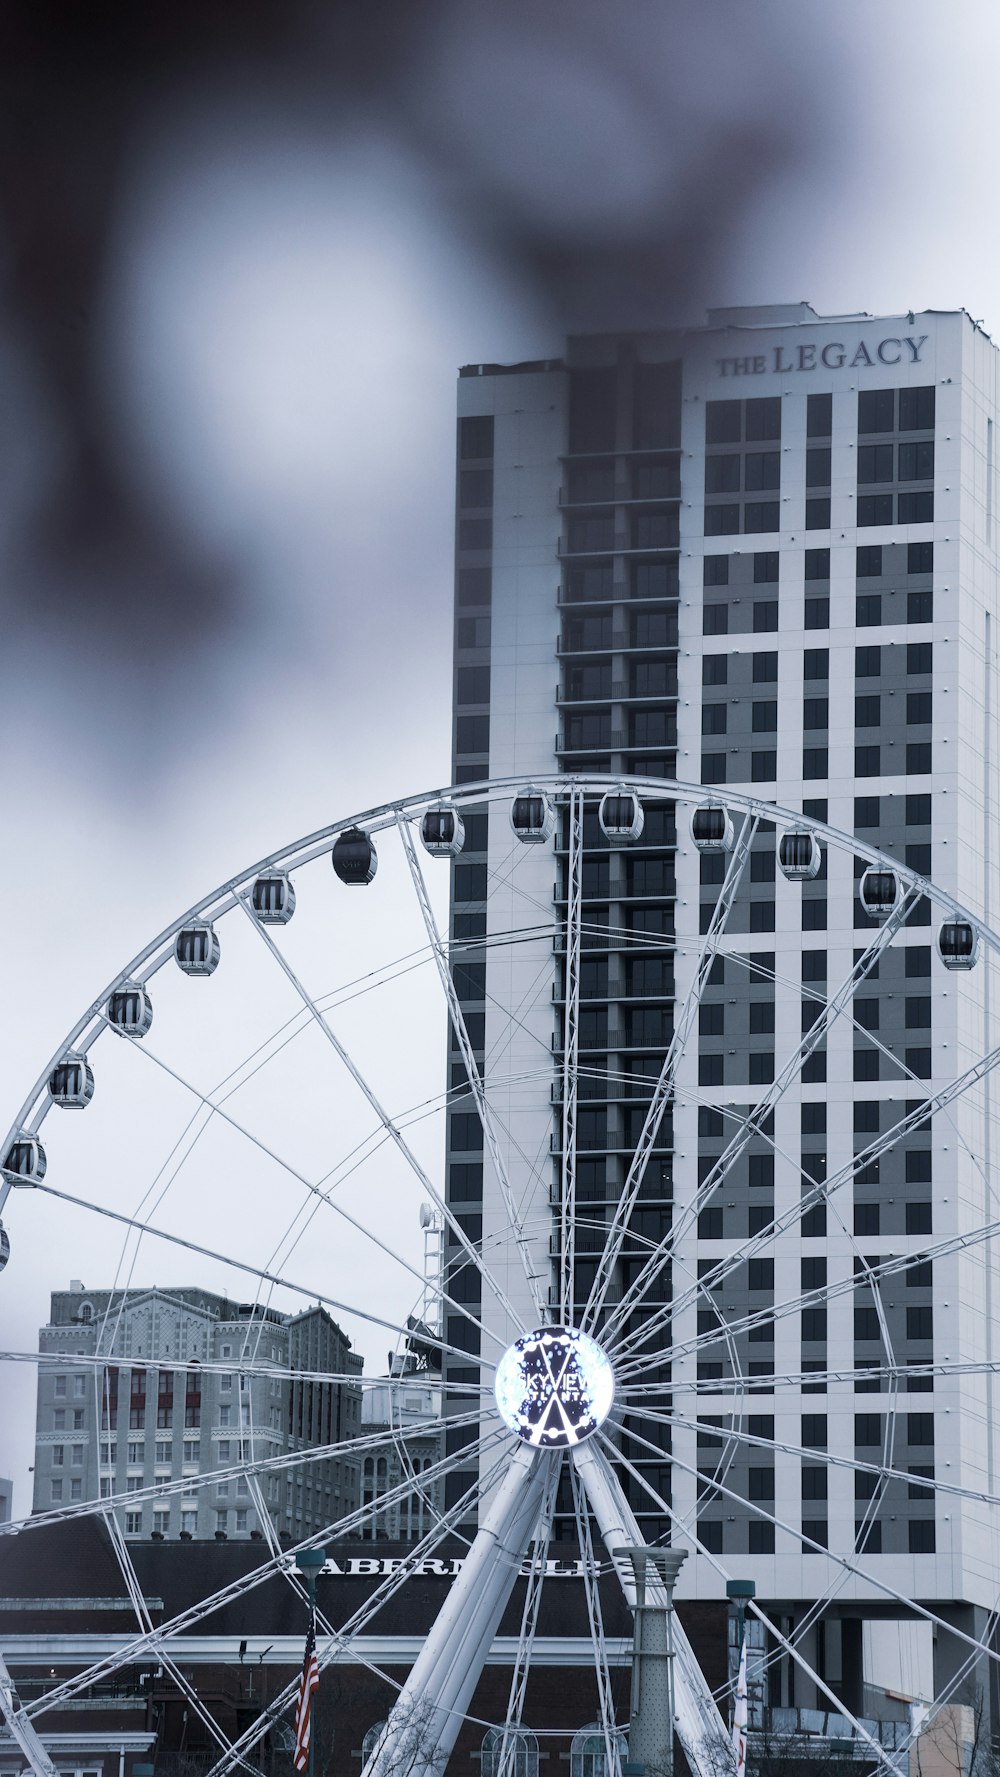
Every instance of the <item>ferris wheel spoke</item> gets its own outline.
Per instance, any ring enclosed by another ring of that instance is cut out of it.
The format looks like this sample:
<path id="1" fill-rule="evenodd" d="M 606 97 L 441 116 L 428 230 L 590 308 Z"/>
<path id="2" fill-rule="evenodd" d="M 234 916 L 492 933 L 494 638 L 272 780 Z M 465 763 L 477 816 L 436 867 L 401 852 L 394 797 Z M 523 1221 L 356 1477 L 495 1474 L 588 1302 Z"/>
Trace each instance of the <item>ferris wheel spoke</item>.
<path id="1" fill-rule="evenodd" d="M 800 1075 L 803 1064 L 818 1047 L 852 999 L 856 988 L 877 965 L 884 950 L 890 945 L 918 896 L 914 888 L 908 886 L 893 913 L 886 919 L 873 940 L 827 1002 L 816 1021 L 787 1058 L 774 1079 L 731 1140 L 688 1205 L 683 1208 L 657 1250 L 623 1296 L 611 1320 L 614 1328 L 620 1327 L 649 1284 L 654 1281 L 677 1244 L 694 1227 L 701 1209 L 707 1204 L 756 1134 L 761 1133 L 764 1123 L 786 1091 Z"/>
<path id="2" fill-rule="evenodd" d="M 540 1319 L 543 1313 L 543 1303 L 528 1244 L 518 1208 L 515 1204 L 504 1156 L 498 1139 L 491 1107 L 487 1099 L 480 1070 L 469 1035 L 464 1013 L 456 988 L 446 945 L 439 930 L 408 824 L 401 819 L 398 824 L 400 837 L 415 894 L 447 1005 L 452 1026 L 458 1041 L 468 1084 L 479 1118 L 486 1144 L 506 1209 L 526 1280 Z M 514 1324 L 525 1331 L 523 1319 L 514 1313 Z"/>
<path id="3" fill-rule="evenodd" d="M 141 1221 L 123 1212 L 79 1198 L 41 1181 L 34 1181 L 29 1188 L 106 1219 L 132 1227 L 163 1241 L 265 1281 L 279 1285 L 324 1306 L 387 1329 L 405 1339 L 411 1329 L 397 1321 L 386 1318 L 356 1304 L 341 1301 L 310 1285 L 305 1285 L 172 1232 Z M 469 1354 L 436 1335 L 434 1346 L 465 1361 Z M 465 1317 L 475 1322 L 476 1317 L 467 1312 Z M 497 1344 L 502 1342 L 497 1335 L 491 1334 Z"/>
<path id="4" fill-rule="evenodd" d="M 619 1731 L 614 1707 L 613 1688 L 608 1658 L 599 1590 L 595 1577 L 595 1561 L 588 1506 L 576 1464 L 570 1462 L 569 1473 L 580 1554 L 598 1697 L 599 1720 L 605 1744 L 606 1770 L 611 1773 L 619 1769 Z"/>
<path id="5" fill-rule="evenodd" d="M 592 1329 L 598 1322 L 624 1243 L 629 1222 L 674 1086 L 677 1064 L 691 1036 L 704 991 L 744 875 L 758 825 L 758 817 L 748 814 L 743 821 L 696 965 L 693 978 L 676 1019 L 673 1033 L 656 1081 L 637 1144 L 634 1151 L 585 1310 L 583 1325 Z M 626 1290 L 620 1302 L 608 1317 L 604 1335 L 612 1339 L 634 1300 L 631 1290 Z"/>
<path id="6" fill-rule="evenodd" d="M 335 1535 L 345 1537 L 360 1529 L 373 1515 L 370 1507 L 362 1506 L 244 1575 L 151 1630 L 135 1636 L 115 1652 L 52 1689 L 35 1702 L 22 1705 L 19 1713 L 28 1720 L 55 1709 L 125 1664 L 133 1663 L 168 1638 L 178 1638 L 222 1607 L 251 1594 L 257 1587 L 292 1567 L 297 1549 L 315 1546 L 321 1539 Z M 402 1564 L 396 1577 L 401 1584 L 429 1546 L 435 1547 L 458 1520 L 456 1508 L 450 1508 Z M 370 1620 L 380 1606 L 380 1588 L 358 1608 L 356 1616 L 361 1624 Z M 434 1466 L 431 1478 L 443 1478 L 459 1465 L 454 1455 L 441 1458 Z M 383 1495 L 380 1503 L 383 1510 L 406 1492 L 405 1483 Z M 483 1483 L 478 1478 L 461 1503 L 465 1513 L 477 1496 Z M 494 1472 L 504 1466 L 502 1457 Z M 498 1441 L 500 1433 L 493 1432 L 493 1439 Z"/>
<path id="7" fill-rule="evenodd" d="M 715 1435 L 731 1440 L 748 1449 L 759 1449 L 768 1453 L 784 1454 L 806 1462 L 822 1460 L 824 1467 L 842 1469 L 850 1473 L 866 1475 L 885 1482 L 896 1482 L 918 1487 L 921 1495 L 942 1495 L 1000 1509 L 1000 1493 L 968 1487 L 960 1483 L 947 1481 L 932 1474 L 916 1475 L 887 1463 L 869 1461 L 825 1449 L 819 1450 L 788 1440 L 781 1440 L 751 1433 L 735 1422 L 731 1427 L 718 1430 Z M 698 1431 L 699 1422 L 673 1410 L 658 1410 L 647 1406 L 643 1414 L 650 1422 L 688 1431 Z M 640 1433 L 629 1431 L 628 1436 L 641 1445 L 647 1444 Z M 648 1443 L 650 1451 L 659 1447 Z"/>
<path id="8" fill-rule="evenodd" d="M 863 1570 L 839 1556 L 831 1556 L 829 1551 L 806 1535 L 801 1535 L 802 1544 L 829 1558 L 847 1571 L 847 1577 L 860 1575 L 875 1584 L 878 1589 L 901 1605 L 909 1615 L 915 1613 L 967 1645 L 970 1649 L 969 1662 L 978 1661 L 984 1654 L 994 1659 L 1000 1658 L 985 1637 L 981 1640 L 962 1631 L 922 1606 L 914 1607 L 913 1601 L 878 1580 L 867 1570 Z M 872 1746 L 888 1769 L 898 1769 L 879 1744 L 853 1715 L 802 1655 L 793 1638 L 786 1637 L 754 1600 L 747 1606 L 814 1684 L 833 1704 L 837 1712 L 845 1716 Z M 621 1458 L 622 1464 L 642 1489 L 673 1522 L 680 1525 L 699 1552 L 721 1576 L 728 1577 L 725 1567 L 690 1530 L 676 1510 L 661 1497 L 645 1475 L 625 1458 Z M 785 1529 L 798 1540 L 799 1533 L 786 1526 L 760 1506 L 755 1504 L 754 1509 L 763 1520 Z M 740 1497 L 721 1486 L 718 1491 L 734 1500 Z M 680 1461 L 677 1465 L 690 1474 L 696 1472 Z"/>
<path id="9" fill-rule="evenodd" d="M 518 1777 L 516 1770 L 518 1747 L 517 1731 L 521 1726 L 533 1651 L 546 1573 L 548 1547 L 551 1535 L 553 1513 L 560 1475 L 564 1471 L 560 1461 L 553 1462 L 547 1489 L 541 1505 L 538 1524 L 529 1556 L 529 1569 L 516 1649 L 512 1667 L 507 1707 L 497 1761 L 496 1777 Z"/>
<path id="10" fill-rule="evenodd" d="M 721 1258 L 703 1280 L 703 1288 L 713 1287 L 727 1278 L 738 1266 L 770 1246 L 776 1238 L 798 1225 L 808 1210 L 829 1204 L 833 1196 L 912 1133 L 944 1111 L 992 1073 L 1000 1061 L 1000 1045 L 985 1054 L 943 1088 L 918 1103 L 916 1107 L 824 1181 L 803 1192 L 800 1199 L 727 1256 Z M 642 1340 L 667 1325 L 676 1307 L 675 1303 L 654 1313 L 641 1329 Z M 955 1236 L 955 1251 L 963 1244 L 992 1239 L 1000 1227 L 1000 1222 L 991 1222 L 969 1236 Z M 627 1335 L 617 1347 L 618 1356 L 628 1358 L 640 1340 L 638 1335 Z M 657 1253 L 667 1249 L 664 1241 Z"/>
<path id="11" fill-rule="evenodd" d="M 818 1542 L 807 1533 L 778 1517 L 761 1502 L 750 1502 L 752 1510 L 762 1522 L 769 1524 L 845 1571 L 850 1576 L 861 1578 L 869 1585 L 904 1608 L 907 1614 L 915 1614 L 937 1628 L 1000 1664 L 1000 1649 L 990 1648 L 917 1600 L 906 1595 L 883 1579 L 873 1570 Z M 719 1483 L 715 1489 L 721 1496 L 744 1507 L 749 1503 L 744 1496 Z M 825 1463 L 849 1467 L 865 1467 L 833 1453 L 822 1452 Z M 698 1470 L 673 1452 L 672 1464 L 691 1477 L 697 1480 Z M 664 1507 L 672 1518 L 678 1518 L 672 1507 Z M 646 1440 L 649 1450 L 656 1451 L 657 1447 Z M 866 1465 L 877 1474 L 883 1472 L 872 1465 Z M 622 1466 L 631 1467 L 622 1457 Z M 642 1471 L 635 1471 L 638 1479 Z"/>
<path id="12" fill-rule="evenodd" d="M 140 1631 L 154 1631 L 153 1621 L 118 1520 L 112 1511 L 106 1510 L 101 1515 L 105 1530 L 135 1612 Z M 231 1744 L 184 1673 L 162 1645 L 157 1653 L 160 1661 L 195 1715 L 201 1722 L 210 1740 L 226 1752 L 231 1751 Z M 256 1767 L 240 1759 L 239 1764 L 248 1772 L 260 1777 Z"/>
<path id="13" fill-rule="evenodd" d="M 584 797 L 578 788 L 571 788 L 567 802 L 566 915 L 564 953 L 564 1005 L 561 1080 L 561 1134 L 559 1236 L 559 1287 L 561 1318 L 566 1325 L 575 1323 L 575 1270 L 578 1080 L 583 844 Z"/>
<path id="14" fill-rule="evenodd" d="M 643 1537 L 616 1470 L 633 1468 L 603 1430 L 575 1448 L 571 1457 L 628 1606 L 634 1611 L 637 1601 L 634 1577 L 624 1565 L 613 1561 L 613 1552 L 621 1547 L 642 1545 Z M 677 1732 L 691 1769 L 735 1774 L 735 1755 L 731 1741 L 691 1645 L 679 1621 L 674 1626 L 674 1656 L 676 1677 L 675 1712 Z M 650 1577 L 647 1594 L 651 1601 L 666 1601 L 659 1581 Z"/>
<path id="15" fill-rule="evenodd" d="M 785 1637 L 755 1600 L 748 1600 L 748 1608 L 764 1625 L 769 1635 L 779 1642 L 822 1695 L 826 1697 L 838 1714 L 843 1714 L 854 1727 L 860 1738 L 872 1747 L 873 1753 L 888 1772 L 897 1773 L 897 1767 L 877 1740 L 850 1711 L 804 1657 L 792 1641 Z M 687 1539 L 693 1543 L 697 1554 L 708 1562 L 724 1580 L 730 1577 L 727 1568 L 690 1530 L 672 1506 L 666 1502 L 642 1471 L 623 1458 L 623 1465 L 639 1486 L 666 1517 L 681 1528 Z"/>
<path id="16" fill-rule="evenodd" d="M 504 1479 L 489 1504 L 463 1568 L 458 1575 L 391 1712 L 379 1745 L 362 1772 L 362 1777 L 384 1777 L 412 1762 L 414 1726 L 418 1724 L 423 1753 L 420 1759 L 429 1773 L 444 1771 L 522 1561 L 534 1534 L 555 1461 L 552 1452 L 534 1451 L 521 1442 L 509 1456 Z"/>
<path id="17" fill-rule="evenodd" d="M 506 1296 L 495 1279 L 483 1271 L 474 1247 L 440 1192 L 435 1187 L 396 1123 L 387 1112 L 372 1088 L 311 997 L 269 932 L 255 917 L 245 895 L 240 895 L 240 904 L 253 929 L 308 1010 L 324 1038 L 332 1048 L 373 1112 L 435 1207 L 444 1218 L 471 1263 L 476 1267 L 506 1313 L 512 1313 Z M 464 1306 L 461 1311 L 467 1318 L 474 1318 Z"/>
<path id="18" fill-rule="evenodd" d="M 421 1562 L 431 1557 L 442 1541 L 476 1502 L 480 1489 L 478 1480 L 425 1536 L 416 1543 L 394 1572 L 382 1578 L 378 1586 L 339 1629 L 332 1626 L 322 1611 L 317 1609 L 317 1621 L 327 1642 L 317 1647 L 317 1662 L 320 1673 L 333 1662 L 347 1656 L 370 1671 L 398 1693 L 402 1688 L 399 1682 L 364 1655 L 356 1642 L 366 1627 L 408 1580 Z M 267 1706 L 231 1747 L 228 1755 L 211 1767 L 205 1777 L 222 1777 L 239 1757 L 259 1742 L 295 1699 L 300 1681 L 296 1676 Z M 485 1484 L 494 1483 L 504 1465 L 502 1458 L 488 1473 Z M 290 1572 L 289 1577 L 298 1590 L 302 1591 L 301 1582 Z M 324 1534 L 333 1534 L 334 1526 Z"/>
<path id="19" fill-rule="evenodd" d="M 116 1363 L 108 1348 L 96 1354 L 27 1351 L 0 1349 L 0 1362 L 23 1363 L 43 1371 L 88 1370 L 100 1372 Z M 360 1379 L 356 1371 L 339 1372 L 335 1371 L 296 1369 L 296 1378 L 302 1381 L 328 1385 L 357 1384 Z M 241 1374 L 254 1378 L 287 1379 L 287 1371 L 271 1361 L 260 1362 L 241 1358 L 237 1366 Z M 449 1394 L 474 1398 L 491 1395 L 490 1386 L 449 1381 Z M 142 1359 L 142 1368 L 153 1374 L 176 1372 L 178 1365 L 177 1359 L 148 1357 Z M 233 1373 L 235 1359 L 217 1361 L 199 1360 L 198 1369 L 201 1376 Z M 389 1378 L 389 1385 L 401 1390 L 404 1386 L 404 1378 Z M 133 1360 L 122 1358 L 117 1361 L 123 1367 L 129 1367 Z M 7 1526 L 0 1526 L 1 1534 Z"/>
<path id="20" fill-rule="evenodd" d="M 103 1514 L 108 1508 L 135 1506 L 236 1482 L 250 1474 L 277 1475 L 284 1471 L 331 1459 L 359 1455 L 378 1449 L 384 1441 L 383 1434 L 379 1432 L 326 1445 L 316 1445 L 275 1457 L 254 1457 L 198 1474 L 157 1483 L 129 1492 L 109 1492 L 100 1498 L 73 1502 L 33 1512 L 29 1518 L 0 1525 L 0 1536 L 12 1535 L 62 1522 Z M 407 1426 L 404 1436 L 411 1440 L 432 1435 L 440 1429 L 440 1420 L 436 1417 Z M 481 1418 L 478 1411 L 455 1416 L 449 1423 L 458 1428 L 477 1426 Z M 253 1441 L 248 1438 L 239 1440 L 245 1444 Z"/>
<path id="21" fill-rule="evenodd" d="M 187 1091 L 198 1098 L 232 1129 L 296 1182 L 319 1204 L 325 1204 L 337 1216 L 413 1277 L 423 1291 L 428 1282 L 422 1270 L 408 1260 L 377 1233 L 349 1211 L 327 1190 L 308 1178 L 221 1105 L 215 1102 L 152 1050 L 144 1048 L 141 1053 Z M 435 1289 L 449 1308 L 474 1324 L 479 1332 L 493 1338 L 495 1343 L 502 1344 L 499 1335 L 490 1332 L 467 1305 L 452 1300 L 438 1284 Z M 463 1231 L 459 1230 L 473 1263 L 482 1271 L 476 1250 Z M 262 1278 L 279 1283 L 286 1281 L 263 1268 L 255 1274 Z M 437 1194 L 427 1181 L 427 1187 L 437 1202 Z M 147 1226 L 134 1219 L 132 1225 L 137 1228 Z M 99 1213 L 107 1213 L 96 1204 Z M 448 1211 L 449 1226 L 452 1219 Z"/>

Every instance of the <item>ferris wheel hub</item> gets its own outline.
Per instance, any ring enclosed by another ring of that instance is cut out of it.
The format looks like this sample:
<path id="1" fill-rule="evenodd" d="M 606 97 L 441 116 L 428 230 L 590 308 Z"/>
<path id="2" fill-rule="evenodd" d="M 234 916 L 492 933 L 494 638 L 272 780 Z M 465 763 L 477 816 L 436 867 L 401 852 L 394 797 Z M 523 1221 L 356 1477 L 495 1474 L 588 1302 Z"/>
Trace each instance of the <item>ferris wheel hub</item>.
<path id="1" fill-rule="evenodd" d="M 558 1325 L 541 1327 L 522 1336 L 507 1349 L 497 1367 L 493 1392 L 503 1422 L 524 1442 L 541 1449 L 570 1449 L 593 1435 L 606 1420 L 613 1404 L 615 1384 L 613 1369 L 608 1355 L 592 1337 L 578 1329 Z"/>

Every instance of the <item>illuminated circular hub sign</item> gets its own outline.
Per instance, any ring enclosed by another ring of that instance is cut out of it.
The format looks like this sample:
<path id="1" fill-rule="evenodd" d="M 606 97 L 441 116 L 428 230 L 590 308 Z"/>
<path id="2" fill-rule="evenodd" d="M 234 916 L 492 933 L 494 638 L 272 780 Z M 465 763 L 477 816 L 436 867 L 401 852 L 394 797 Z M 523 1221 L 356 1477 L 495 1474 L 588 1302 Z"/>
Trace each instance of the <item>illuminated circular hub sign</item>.
<path id="1" fill-rule="evenodd" d="M 607 1355 L 593 1339 L 578 1330 L 553 1326 L 538 1329 L 517 1340 L 504 1354 L 497 1367 L 494 1390 L 499 1413 L 507 1426 L 526 1442 L 539 1448 L 568 1448 L 591 1436 L 606 1420 L 614 1398 L 614 1375 Z"/>

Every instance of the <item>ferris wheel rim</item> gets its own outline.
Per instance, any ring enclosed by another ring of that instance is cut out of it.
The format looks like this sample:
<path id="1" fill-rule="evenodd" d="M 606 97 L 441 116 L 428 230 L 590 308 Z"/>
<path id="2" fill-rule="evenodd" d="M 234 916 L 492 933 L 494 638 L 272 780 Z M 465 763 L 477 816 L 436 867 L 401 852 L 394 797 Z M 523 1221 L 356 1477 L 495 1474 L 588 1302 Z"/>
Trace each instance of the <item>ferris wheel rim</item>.
<path id="1" fill-rule="evenodd" d="M 634 773 L 550 773 L 525 773 L 442 786 L 376 805 L 335 821 L 270 852 L 216 886 L 163 929 L 111 978 L 52 1054 L 3 1138 L 3 1152 L 20 1130 L 36 1133 L 52 1105 L 47 1099 L 47 1081 L 62 1059 L 89 1033 L 90 1045 L 108 1026 L 102 1011 L 114 991 L 132 979 L 145 985 L 169 962 L 177 933 L 194 921 L 221 917 L 239 905 L 239 891 L 266 869 L 298 869 L 322 856 L 333 839 L 354 826 L 372 834 L 383 831 L 439 802 L 462 806 L 536 787 L 560 799 L 574 790 L 598 794 L 625 787 L 651 800 L 722 804 L 758 818 L 809 829 L 828 843 L 864 858 L 872 866 L 888 860 L 900 880 L 957 919 L 969 923 L 996 954 L 1000 955 L 1000 932 L 950 893 L 883 849 L 811 815 L 737 789 L 676 778 L 647 777 Z"/>
<path id="2" fill-rule="evenodd" d="M 1000 936 L 950 894 L 885 851 L 814 818 L 724 786 L 689 784 L 677 779 L 645 778 L 638 774 L 526 774 L 424 792 L 338 821 L 262 859 L 212 892 L 165 929 L 120 972 L 53 1057 L 7 1139 L 19 1129 L 40 1126 L 52 1104 L 45 1104 L 35 1124 L 30 1126 L 28 1106 L 36 1104 L 53 1066 L 73 1047 L 92 1019 L 98 1017 L 97 1034 L 107 1026 L 99 1017 L 101 1007 L 115 987 L 130 979 L 149 981 L 170 958 L 172 940 L 185 925 L 199 918 L 218 917 L 235 910 L 242 900 L 239 890 L 267 868 L 298 870 L 322 856 L 336 835 L 355 825 L 375 834 L 414 818 L 429 805 L 442 799 L 460 807 L 505 796 L 527 787 L 539 787 L 561 803 L 574 791 L 596 794 L 625 786 L 653 802 L 720 803 L 756 818 L 808 829 L 831 845 L 867 859 L 873 865 L 887 861 L 909 889 L 970 924 L 991 949 L 1000 952 Z"/>

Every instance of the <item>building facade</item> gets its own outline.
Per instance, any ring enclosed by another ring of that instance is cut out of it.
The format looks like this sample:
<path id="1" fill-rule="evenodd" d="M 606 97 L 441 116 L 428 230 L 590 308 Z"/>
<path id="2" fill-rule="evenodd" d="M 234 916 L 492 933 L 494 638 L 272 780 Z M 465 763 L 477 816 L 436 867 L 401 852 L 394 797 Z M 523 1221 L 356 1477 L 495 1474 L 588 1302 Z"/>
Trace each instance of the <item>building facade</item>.
<path id="1" fill-rule="evenodd" d="M 756 795 L 884 849 L 990 922 L 997 851 L 995 347 L 964 312 L 824 318 L 803 305 L 712 312 L 707 327 L 680 333 L 570 339 L 562 360 L 466 367 L 458 383 L 454 780 L 579 771 L 677 779 Z M 718 1308 L 687 1290 L 669 1332 L 696 1352 L 660 1374 L 698 1383 L 697 1422 L 644 1430 L 645 1446 L 622 1447 L 670 1508 L 665 1514 L 633 1471 L 623 1480 L 646 1537 L 683 1533 L 730 1572 L 749 1573 L 792 1631 L 808 1601 L 839 1587 L 823 1636 L 803 1628 L 802 1649 L 861 1709 L 861 1622 L 897 1598 L 933 1600 L 936 1613 L 976 1637 L 986 1632 L 1000 1553 L 992 1509 L 971 1496 L 996 1485 L 991 1242 L 915 1265 L 893 1289 L 870 1282 L 880 1262 L 991 1223 L 992 1106 L 988 1083 L 857 1174 L 835 1207 L 815 1206 L 769 1246 L 765 1258 L 731 1273 Z M 957 985 L 936 958 L 929 902 L 914 906 L 901 938 L 757 1133 L 739 1165 L 675 1244 L 673 1274 L 698 1278 L 998 1042 L 988 963 Z M 642 839 L 621 851 L 603 844 L 591 810 L 584 828 L 580 1057 L 591 1082 L 581 1095 L 576 1202 L 587 1207 L 576 1250 L 576 1299 L 586 1296 L 642 1117 L 722 883 L 724 855 L 699 853 L 669 798 L 648 800 Z M 775 869 L 775 832 L 762 824 L 639 1199 L 642 1234 L 656 1241 L 713 1170 L 737 1116 L 760 1100 L 781 1061 L 873 934 L 856 896 L 861 865 L 831 845 L 816 880 L 790 884 Z M 510 864 L 510 826 L 482 805 L 453 871 L 452 943 L 470 1037 L 481 1060 L 505 1042 L 509 1076 L 526 1078 L 560 1042 L 564 960 L 545 931 L 511 949 L 488 940 L 526 922 L 525 906 L 566 908 L 566 826 Z M 488 1241 L 503 1228 L 504 1206 L 469 1103 L 452 1111 L 448 1153 L 449 1201 L 471 1237 Z M 510 1163 L 558 1148 L 558 1115 L 546 1084 L 504 1103 Z M 478 1379 L 476 1332 L 450 1316 L 446 1382 Z M 559 1154 L 526 1185 L 539 1227 L 558 1192 Z M 680 1595 L 717 1596 L 718 1565 L 688 1560 Z M 753 1440 L 726 1450 L 726 1491 L 710 1485 L 734 1413 Z M 723 1324 L 753 1316 L 735 1364 Z M 961 1654 L 937 1637 L 935 1687 Z M 475 1478 L 472 1458 L 446 1484 L 455 1501 Z M 509 1339 L 492 1300 L 472 1297 L 489 1327 Z M 736 1369 L 753 1390 L 749 1418 L 733 1395 Z M 965 1496 L 933 1493 L 946 1468 Z M 642 938 L 642 958 L 627 955 L 617 933 Z M 655 1306 L 670 1305 L 670 1273 L 661 1272 Z M 767 1314 L 812 1291 L 802 1312 Z M 543 1234 L 535 1271 L 551 1285 Z M 512 1038 L 501 1008 L 515 1005 L 519 1024 Z M 870 1470 L 890 1466 L 900 1478 L 883 1485 Z"/>
<path id="2" fill-rule="evenodd" d="M 365 1387 L 361 1417 L 365 1437 L 382 1430 L 385 1441 L 364 1451 L 361 1464 L 361 1504 L 367 1507 L 410 1482 L 410 1488 L 384 1509 L 372 1515 L 362 1527 L 362 1536 L 369 1540 L 414 1543 L 426 1536 L 441 1513 L 443 1490 L 439 1477 L 427 1474 L 439 1464 L 443 1448 L 440 1376 L 414 1370 L 374 1381 Z M 427 1428 L 423 1435 L 402 1437 L 398 1434 L 423 1423 Z"/>
<path id="3" fill-rule="evenodd" d="M 40 1351 L 47 1360 L 65 1353 L 66 1363 L 48 1361 L 39 1366 L 33 1510 L 50 1510 L 112 1495 L 123 1500 L 118 1515 L 126 1537 L 259 1537 L 265 1524 L 297 1541 L 355 1509 L 359 1499 L 359 1461 L 343 1455 L 309 1459 L 310 1450 L 355 1438 L 360 1426 L 362 1363 L 335 1322 L 318 1306 L 295 1316 L 233 1301 L 201 1289 L 87 1290 L 77 1281 L 68 1290 L 52 1293 L 50 1323 L 40 1331 Z M 249 1463 L 276 1462 L 297 1452 L 304 1458 L 255 1475 L 236 1472 Z"/>

